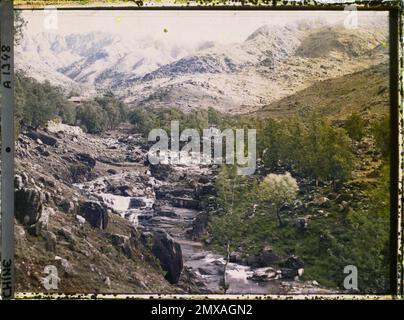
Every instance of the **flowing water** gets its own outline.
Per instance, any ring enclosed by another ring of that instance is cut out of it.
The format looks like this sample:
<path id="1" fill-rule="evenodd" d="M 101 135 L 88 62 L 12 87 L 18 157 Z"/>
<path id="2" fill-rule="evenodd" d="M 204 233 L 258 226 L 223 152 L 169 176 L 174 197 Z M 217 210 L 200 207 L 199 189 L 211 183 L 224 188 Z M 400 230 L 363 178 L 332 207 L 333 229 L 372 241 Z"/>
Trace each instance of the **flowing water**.
<path id="1" fill-rule="evenodd" d="M 97 198 L 123 217 L 132 222 L 134 226 L 145 231 L 164 230 L 181 246 L 184 266 L 198 279 L 198 283 L 203 283 L 204 291 L 215 293 L 223 293 L 222 285 L 225 260 L 223 256 L 205 249 L 201 242 L 193 241 L 187 232 L 192 228 L 193 221 L 200 212 L 199 210 L 166 205 L 165 209 L 176 214 L 169 216 L 158 215 L 153 208 L 153 204 L 157 201 L 154 191 L 150 192 L 145 196 L 135 198 L 143 201 L 143 206 L 131 208 L 131 197 L 122 196 L 100 192 L 100 188 L 110 179 L 118 179 L 123 178 L 123 173 L 119 175 L 103 177 L 76 186 L 85 190 Z M 254 272 L 251 267 L 229 262 L 226 268 L 226 281 L 229 286 L 227 293 L 261 294 L 280 293 L 280 280 L 274 280 L 263 282 L 256 282 L 250 279 Z M 199 173 L 205 175 L 209 173 L 206 169 L 195 166 L 188 166 L 180 165 L 174 169 L 195 175 Z M 149 185 L 161 185 L 166 183 L 149 176 Z M 170 186 L 175 188 L 176 183 L 170 183 Z"/>

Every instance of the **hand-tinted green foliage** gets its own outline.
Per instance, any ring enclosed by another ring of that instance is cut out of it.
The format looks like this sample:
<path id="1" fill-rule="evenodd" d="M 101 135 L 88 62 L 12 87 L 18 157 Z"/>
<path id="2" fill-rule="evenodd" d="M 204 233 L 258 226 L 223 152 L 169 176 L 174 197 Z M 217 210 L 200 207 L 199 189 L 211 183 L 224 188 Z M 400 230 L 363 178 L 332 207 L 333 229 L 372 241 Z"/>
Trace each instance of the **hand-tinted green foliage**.
<path id="1" fill-rule="evenodd" d="M 355 113 L 352 113 L 350 117 L 349 116 L 345 122 L 344 127 L 347 131 L 349 136 L 352 140 L 359 141 L 364 137 L 365 133 L 365 124 L 363 118 L 359 114 Z"/>
<path id="2" fill-rule="evenodd" d="M 344 289 L 343 282 L 346 275 L 343 271 L 345 266 L 354 264 L 358 269 L 358 289 L 362 292 L 385 294 L 389 288 L 389 220 L 390 216 L 389 197 L 389 167 L 386 163 L 383 167 L 381 177 L 378 178 L 376 185 L 371 185 L 364 191 L 368 200 L 364 203 L 357 203 L 346 213 L 341 212 L 336 203 L 327 209 L 328 214 L 308 221 L 307 229 L 301 230 L 297 227 L 296 222 L 298 218 L 294 215 L 283 213 L 284 224 L 281 228 L 275 214 L 277 209 L 270 205 L 259 196 L 262 191 L 258 177 L 238 177 L 229 174 L 229 169 L 223 167 L 217 182 L 217 210 L 213 212 L 209 232 L 213 240 L 212 245 L 216 250 L 223 250 L 225 244 L 230 243 L 232 251 L 238 251 L 247 256 L 258 253 L 263 247 L 270 245 L 278 256 L 285 260 L 290 254 L 295 254 L 301 257 L 305 262 L 305 271 L 303 280 L 316 280 L 323 286 Z M 315 210 L 307 208 L 304 215 L 315 215 Z"/>
<path id="3" fill-rule="evenodd" d="M 76 125 L 80 126 L 89 133 L 100 133 L 106 130 L 113 129 L 119 124 L 126 121 L 128 113 L 128 108 L 123 102 L 114 97 L 113 93 L 108 93 L 101 97 L 98 97 L 93 100 L 85 101 L 77 107 L 76 114 Z"/>
<path id="4" fill-rule="evenodd" d="M 99 133 L 105 130 L 114 128 L 120 123 L 126 121 L 128 112 L 127 106 L 110 93 L 108 93 L 101 97 L 86 101 L 77 106 L 68 100 L 64 94 L 59 88 L 52 86 L 49 82 L 41 83 L 18 72 L 15 78 L 15 116 L 17 133 L 21 124 L 34 127 L 45 126 L 48 121 L 58 117 L 66 124 L 79 125 L 89 133 Z"/>
<path id="5" fill-rule="evenodd" d="M 75 106 L 69 102 L 61 91 L 57 88 L 53 86 L 48 82 L 42 83 L 42 84 L 31 78 L 26 77 L 18 72 L 15 78 L 15 116 L 17 127 L 22 124 L 34 127 L 42 126 L 46 124 L 46 122 L 56 117 L 60 117 L 62 121 L 69 124 L 73 124 L 75 120 Z"/>
<path id="6" fill-rule="evenodd" d="M 222 250 L 229 243 L 231 251 L 237 248 L 242 238 L 242 229 L 234 226 L 241 226 L 248 216 L 246 213 L 252 211 L 257 200 L 257 193 L 259 182 L 255 177 L 237 175 L 237 168 L 234 166 L 222 166 L 216 181 L 216 187 L 218 191 L 218 195 L 216 199 L 218 206 L 218 210 L 212 218 L 211 227 L 211 231 L 215 238 L 215 240 Z"/>
<path id="7" fill-rule="evenodd" d="M 345 196 L 352 190 L 360 190 L 361 197 L 350 202 L 348 209 L 341 209 L 341 201 L 331 201 L 330 207 L 323 209 L 318 207 L 304 206 L 307 201 L 304 194 L 300 194 L 296 197 L 303 205 L 296 214 L 293 209 L 281 213 L 283 223 L 281 227 L 277 218 L 277 207 L 272 205 L 271 193 L 264 192 L 263 183 L 264 176 L 258 174 L 247 177 L 237 176 L 233 167 L 223 165 L 216 182 L 217 190 L 217 208 L 212 214 L 209 233 L 212 238 L 212 247 L 223 252 L 226 245 L 230 244 L 231 251 L 237 250 L 246 256 L 257 253 L 264 247 L 270 244 L 275 254 L 284 259 L 293 254 L 300 256 L 305 262 L 304 280 L 316 280 L 323 286 L 342 289 L 345 276 L 343 272 L 345 266 L 352 265 L 358 267 L 359 287 L 360 292 L 379 293 L 386 293 L 388 289 L 389 273 L 389 219 L 390 215 L 389 182 L 389 166 L 386 160 L 376 178 L 368 179 L 365 175 L 356 180 L 350 173 L 355 169 L 354 164 L 362 161 L 354 151 L 353 145 L 346 129 L 334 127 L 315 115 L 299 119 L 254 121 L 257 128 L 257 147 L 265 168 L 264 172 L 279 170 L 291 170 L 298 178 L 298 183 L 311 178 L 326 181 L 340 180 L 344 182 Z M 389 136 L 388 117 L 372 122 L 372 135 L 364 129 L 365 138 L 369 141 L 373 137 L 376 142 L 376 148 L 382 150 Z M 316 191 L 316 198 L 336 192 L 334 184 L 330 183 Z M 296 222 L 309 216 L 314 217 L 309 219 L 307 227 L 301 229 Z M 388 148 L 382 152 L 388 154 Z M 361 157 L 369 157 L 363 153 Z"/>
<path id="8" fill-rule="evenodd" d="M 260 192 L 259 193 L 259 199 L 264 203 L 266 203 L 270 206 L 274 206 L 279 223 L 280 227 L 283 225 L 279 211 L 281 206 L 286 203 L 290 203 L 296 196 L 299 189 L 296 180 L 289 174 L 291 173 L 287 173 L 283 175 L 271 174 L 267 175 L 259 185 Z"/>
<path id="9" fill-rule="evenodd" d="M 384 158 L 388 158 L 390 153 L 390 146 L 391 142 L 390 137 L 390 119 L 388 116 L 384 116 L 384 117 L 378 120 L 374 120 L 372 123 L 371 128 L 372 133 L 375 140 L 376 146 L 377 148 L 381 153 Z"/>
<path id="10" fill-rule="evenodd" d="M 197 129 L 201 135 L 203 129 L 207 129 L 212 126 L 217 127 L 223 127 L 227 125 L 229 126 L 236 123 L 233 119 L 233 117 L 226 117 L 219 112 L 211 108 L 204 110 L 193 110 L 188 113 L 183 112 L 177 109 L 169 108 L 162 108 L 160 109 L 150 109 L 152 110 L 135 109 L 128 113 L 129 121 L 135 126 L 134 130 L 143 134 L 146 136 L 151 130 L 156 128 L 163 129 L 170 133 L 171 127 L 171 121 L 179 121 L 180 129 L 181 131 L 187 128 Z"/>
<path id="11" fill-rule="evenodd" d="M 170 132 L 171 121 L 175 120 L 179 121 L 181 131 L 187 128 L 197 129 L 201 135 L 204 128 L 216 127 L 222 130 L 229 128 L 245 129 L 252 128 L 257 130 L 257 153 L 267 168 L 272 169 L 281 166 L 285 166 L 300 174 L 323 180 L 345 180 L 349 178 L 352 169 L 353 161 L 352 148 L 349 137 L 344 129 L 332 127 L 318 116 L 314 115 L 304 118 L 293 118 L 281 121 L 270 119 L 258 119 L 247 117 L 224 115 L 212 108 L 204 110 L 194 110 L 186 114 L 176 109 L 160 109 L 148 110 L 136 109 L 128 113 L 129 121 L 135 126 L 134 131 L 142 133 L 145 137 L 152 129 L 159 128 Z"/>
<path id="12" fill-rule="evenodd" d="M 272 120 L 263 121 L 258 123 L 257 144 L 258 152 L 267 168 L 275 168 L 280 165 L 288 167 L 294 171 L 317 179 L 332 180 L 345 180 L 349 178 L 353 163 L 353 159 L 350 141 L 344 130 L 339 128 L 334 128 L 318 117 L 313 116 L 308 119 L 299 119 L 299 118 L 284 120 L 279 122 Z"/>
<path id="13" fill-rule="evenodd" d="M 358 266 L 358 271 L 359 285 L 363 288 L 369 288 L 376 292 L 382 292 L 389 287 L 389 259 L 390 253 L 389 249 L 390 221 L 390 174 L 389 165 L 385 164 L 381 170 L 381 176 L 377 184 L 369 193 L 370 202 L 368 208 L 364 207 L 360 207 L 349 212 L 346 218 L 349 226 L 350 244 L 345 247 L 346 251 L 341 254 L 341 261 Z"/>

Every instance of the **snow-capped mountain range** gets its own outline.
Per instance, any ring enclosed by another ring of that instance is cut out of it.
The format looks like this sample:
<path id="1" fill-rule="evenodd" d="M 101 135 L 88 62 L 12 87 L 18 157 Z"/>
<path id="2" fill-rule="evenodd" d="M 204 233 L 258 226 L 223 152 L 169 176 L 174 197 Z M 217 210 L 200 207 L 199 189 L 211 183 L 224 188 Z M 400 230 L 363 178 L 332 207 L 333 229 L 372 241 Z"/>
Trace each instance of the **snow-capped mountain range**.
<path id="1" fill-rule="evenodd" d="M 229 112 L 248 112 L 256 110 L 274 101 L 304 88 L 318 81 L 351 73 L 382 62 L 387 59 L 386 32 L 378 31 L 378 28 L 365 28 L 352 30 L 336 26 L 332 27 L 318 26 L 303 27 L 292 25 L 283 27 L 263 26 L 255 31 L 246 39 L 239 43 L 225 45 L 212 42 L 205 42 L 192 46 L 180 45 L 153 39 L 131 40 L 107 33 L 95 32 L 72 34 L 64 36 L 48 33 L 41 33 L 23 39 L 16 52 L 16 67 L 40 81 L 48 80 L 55 85 L 79 92 L 84 95 L 93 93 L 99 90 L 110 89 L 133 107 L 177 107 L 183 110 L 212 107 Z"/>

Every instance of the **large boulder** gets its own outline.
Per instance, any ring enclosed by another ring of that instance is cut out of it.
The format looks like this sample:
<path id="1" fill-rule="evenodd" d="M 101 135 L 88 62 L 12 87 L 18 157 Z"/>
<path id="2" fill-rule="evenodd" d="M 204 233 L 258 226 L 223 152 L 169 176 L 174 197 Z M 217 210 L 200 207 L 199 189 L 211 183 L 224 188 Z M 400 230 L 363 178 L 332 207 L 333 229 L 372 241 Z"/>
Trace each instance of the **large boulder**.
<path id="1" fill-rule="evenodd" d="M 209 216 L 207 212 L 200 212 L 193 221 L 192 226 L 192 232 L 193 238 L 199 238 L 205 231 L 208 225 L 209 220 Z"/>
<path id="2" fill-rule="evenodd" d="M 266 282 L 270 280 L 275 278 L 277 274 L 276 275 L 276 270 L 270 267 L 268 268 L 261 268 L 254 270 L 254 272 L 252 276 L 247 278 L 256 282 Z"/>
<path id="3" fill-rule="evenodd" d="M 44 194 L 36 189 L 30 188 L 24 188 L 15 192 L 15 214 L 16 218 L 20 223 L 24 225 L 29 226 L 33 225 L 38 222 L 41 216 L 45 197 L 44 198 Z"/>
<path id="4" fill-rule="evenodd" d="M 92 168 L 95 167 L 96 163 L 96 161 L 91 155 L 84 153 L 77 153 L 76 156 L 77 160 L 86 164 L 90 167 Z"/>
<path id="5" fill-rule="evenodd" d="M 282 273 L 282 277 L 286 279 L 294 279 L 294 278 L 302 275 L 304 271 L 304 263 L 302 259 L 297 256 L 293 255 L 292 254 L 283 264 L 284 268 L 281 269 Z"/>
<path id="6" fill-rule="evenodd" d="M 304 263 L 302 259 L 297 256 L 293 255 L 292 255 L 285 261 L 284 266 L 286 268 L 294 269 L 296 270 L 300 269 L 304 267 Z"/>
<path id="7" fill-rule="evenodd" d="M 288 268 L 282 268 L 281 271 L 281 275 L 283 279 L 294 280 L 298 275 L 298 274 L 297 270 L 292 269 Z"/>
<path id="8" fill-rule="evenodd" d="M 258 254 L 245 258 L 244 263 L 247 265 L 257 268 L 269 267 L 276 263 L 280 261 L 280 258 L 274 253 L 270 247 L 264 247 Z"/>
<path id="9" fill-rule="evenodd" d="M 47 145 L 54 146 L 58 143 L 57 139 L 48 135 L 35 130 L 29 129 L 25 134 L 30 138 L 35 141 L 40 141 L 45 144 Z"/>
<path id="10" fill-rule="evenodd" d="M 165 277 L 170 283 L 174 284 L 178 283 L 183 267 L 182 251 L 180 245 L 173 240 L 167 233 L 161 230 L 159 230 L 154 233 L 153 237 L 152 252 L 155 257 L 159 260 L 162 269 L 167 272 Z"/>
<path id="11" fill-rule="evenodd" d="M 80 213 L 92 227 L 102 229 L 106 229 L 108 224 L 108 214 L 107 209 L 98 202 L 94 201 L 89 201 L 82 204 L 81 203 L 80 209 Z"/>
<path id="12" fill-rule="evenodd" d="M 147 205 L 145 201 L 141 198 L 131 198 L 130 200 L 129 207 L 130 209 L 135 208 L 145 207 Z"/>

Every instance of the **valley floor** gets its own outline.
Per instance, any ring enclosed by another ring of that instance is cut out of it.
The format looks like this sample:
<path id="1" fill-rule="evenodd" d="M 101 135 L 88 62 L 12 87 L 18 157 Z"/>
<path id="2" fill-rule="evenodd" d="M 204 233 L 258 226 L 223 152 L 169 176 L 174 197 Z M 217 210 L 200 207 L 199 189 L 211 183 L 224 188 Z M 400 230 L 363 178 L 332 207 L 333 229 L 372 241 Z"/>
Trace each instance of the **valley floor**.
<path id="1" fill-rule="evenodd" d="M 150 166 L 147 160 L 147 146 L 139 136 L 133 134 L 130 126 L 124 126 L 101 135 L 84 134 L 79 128 L 52 123 L 45 131 L 21 133 L 17 146 L 17 168 L 16 191 L 25 200 L 23 211 L 30 214 L 17 222 L 17 291 L 44 292 L 42 280 L 46 275 L 43 269 L 48 265 L 56 265 L 60 280 L 57 292 L 72 293 L 100 292 L 112 293 L 221 293 L 225 260 L 222 255 L 208 250 L 198 238 L 198 233 L 205 227 L 206 201 L 211 195 L 216 170 L 206 166 L 170 166 L 166 165 Z M 227 282 L 229 286 L 227 293 L 275 294 L 288 293 L 329 293 L 333 291 L 320 288 L 317 283 L 309 281 L 285 281 L 274 268 L 257 268 L 232 262 L 226 268 Z M 106 211 L 93 204 L 98 202 Z M 93 209 L 87 210 L 83 203 Z M 27 219 L 31 221 L 27 227 Z"/>

